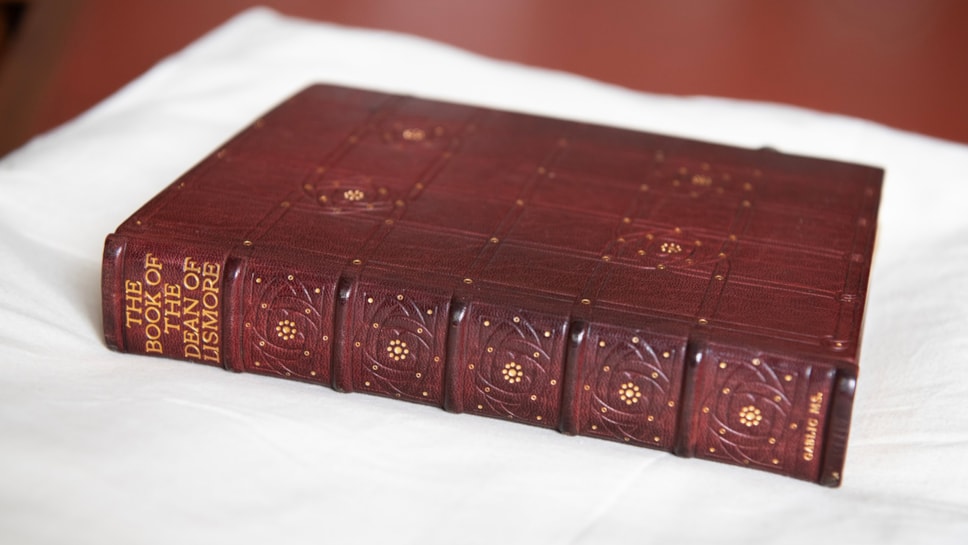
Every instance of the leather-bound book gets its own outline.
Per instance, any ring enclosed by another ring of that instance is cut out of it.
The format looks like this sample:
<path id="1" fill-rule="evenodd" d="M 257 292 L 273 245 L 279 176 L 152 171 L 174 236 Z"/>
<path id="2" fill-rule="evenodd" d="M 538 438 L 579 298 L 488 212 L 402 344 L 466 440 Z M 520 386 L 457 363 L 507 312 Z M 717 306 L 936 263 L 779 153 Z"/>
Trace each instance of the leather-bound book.
<path id="1" fill-rule="evenodd" d="M 363 392 L 709 460 L 743 465 L 832 486 L 840 484 L 858 366 L 861 333 L 883 171 L 865 166 L 705 143 L 633 131 L 319 84 L 308 88 L 264 115 L 169 186 L 107 237 L 103 266 L 103 313 L 106 344 L 116 350 L 172 358 L 325 385 L 344 392 Z"/>

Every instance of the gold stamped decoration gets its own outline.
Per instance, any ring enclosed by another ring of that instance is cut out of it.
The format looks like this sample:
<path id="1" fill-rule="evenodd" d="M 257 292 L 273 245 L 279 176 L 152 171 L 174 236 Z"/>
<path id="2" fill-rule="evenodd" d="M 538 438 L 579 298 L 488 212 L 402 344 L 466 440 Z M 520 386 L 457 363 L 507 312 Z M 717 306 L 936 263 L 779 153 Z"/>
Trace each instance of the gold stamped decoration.
<path id="1" fill-rule="evenodd" d="M 676 254 L 682 252 L 682 248 L 680 244 L 673 242 L 664 242 L 660 247 L 660 251 L 666 254 Z"/>
<path id="2" fill-rule="evenodd" d="M 396 361 L 400 361 L 406 359 L 410 352 L 407 346 L 407 343 L 399 339 L 392 339 L 389 343 L 386 349 L 390 358 Z"/>
<path id="3" fill-rule="evenodd" d="M 503 378 L 510 383 L 519 383 L 524 375 L 522 366 L 514 361 L 512 361 L 505 364 L 502 374 Z"/>
<path id="4" fill-rule="evenodd" d="M 319 167 L 317 176 L 306 181 L 302 186 L 303 191 L 324 211 L 330 213 L 385 213 L 393 208 L 397 195 L 393 194 L 389 188 L 375 183 L 371 177 L 352 171 L 336 168 Z"/>
<path id="5" fill-rule="evenodd" d="M 317 309 L 331 308 L 330 298 L 331 292 L 322 286 L 330 281 L 315 275 L 269 266 L 255 259 L 243 285 L 244 301 L 251 301 L 243 306 L 242 324 L 244 323 L 241 356 L 244 370 L 285 377 L 297 377 L 308 380 L 328 380 L 328 372 L 323 372 L 316 355 L 330 338 L 320 332 L 329 328 L 328 316 Z"/>
<path id="6" fill-rule="evenodd" d="M 697 174 L 692 177 L 692 184 L 698 186 L 704 187 L 708 187 L 712 185 L 712 179 L 710 176 L 703 174 Z"/>
<path id="7" fill-rule="evenodd" d="M 384 144 L 399 148 L 417 146 L 424 148 L 436 148 L 442 151 L 442 156 L 447 159 L 453 153 L 448 149 L 449 145 L 460 139 L 460 130 L 455 131 L 451 128 L 441 125 L 428 124 L 428 118 L 402 115 L 394 115 L 383 121 L 376 128 L 381 135 Z M 471 127 L 467 127 L 467 131 L 471 131 Z"/>
<path id="8" fill-rule="evenodd" d="M 579 424 L 580 432 L 624 442 L 631 442 L 661 448 L 671 448 L 674 437 L 667 432 L 677 426 L 678 387 L 680 383 L 680 367 L 673 355 L 681 350 L 673 343 L 679 340 L 653 335 L 644 335 L 638 331 L 629 332 L 627 328 L 594 324 L 591 328 L 593 353 L 591 357 L 599 364 L 580 369 L 582 389 L 579 393 L 580 412 L 583 416 Z"/>
<path id="9" fill-rule="evenodd" d="M 295 336 L 297 332 L 296 324 L 288 319 L 279 320 L 278 324 L 275 328 L 278 337 L 282 338 L 284 340 L 292 340 Z"/>
<path id="10" fill-rule="evenodd" d="M 352 202 L 359 201 L 365 198 L 365 193 L 358 189 L 350 189 L 345 191 L 343 195 L 346 200 Z"/>
<path id="11" fill-rule="evenodd" d="M 743 407 L 739 412 L 740 422 L 744 425 L 748 427 L 758 426 L 762 420 L 761 410 L 752 405 L 748 405 Z"/>
<path id="12" fill-rule="evenodd" d="M 353 342 L 349 357 L 352 366 L 359 370 L 351 379 L 354 385 L 365 385 L 368 393 L 435 405 L 442 404 L 443 367 L 440 363 L 445 350 L 444 339 L 435 335 L 447 318 L 447 308 L 437 295 L 419 290 L 387 289 L 362 280 L 353 302 L 356 315 L 349 337 Z"/>
<path id="13" fill-rule="evenodd" d="M 642 395 L 639 387 L 631 382 L 621 384 L 619 391 L 619 398 L 628 405 L 631 405 L 638 402 Z"/>
<path id="14" fill-rule="evenodd" d="M 424 130 L 419 128 L 407 128 L 402 131 L 401 135 L 403 139 L 408 141 L 415 142 L 423 141 L 426 137 L 426 134 Z"/>
<path id="15" fill-rule="evenodd" d="M 702 456 L 735 463 L 776 469 L 790 469 L 789 440 L 796 436 L 797 422 L 790 421 L 795 413 L 791 401 L 797 394 L 797 383 L 789 372 L 790 365 L 770 357 L 759 354 L 728 355 L 719 353 L 716 365 L 710 366 L 716 377 L 701 403 L 701 425 L 704 429 L 700 448 Z M 793 442 L 801 442 L 800 437 Z M 791 380 L 784 380 L 789 375 Z"/>
<path id="16" fill-rule="evenodd" d="M 484 413 L 502 418 L 517 419 L 548 427 L 555 427 L 558 420 L 554 416 L 560 406 L 562 369 L 556 356 L 561 338 L 554 333 L 561 324 L 556 317 L 528 312 L 523 309 L 510 309 L 482 304 L 472 304 L 468 320 L 481 326 L 472 328 L 475 338 L 466 343 L 460 358 L 475 366 L 466 378 L 472 387 L 467 390 L 463 402 L 469 408 L 480 404 Z"/>

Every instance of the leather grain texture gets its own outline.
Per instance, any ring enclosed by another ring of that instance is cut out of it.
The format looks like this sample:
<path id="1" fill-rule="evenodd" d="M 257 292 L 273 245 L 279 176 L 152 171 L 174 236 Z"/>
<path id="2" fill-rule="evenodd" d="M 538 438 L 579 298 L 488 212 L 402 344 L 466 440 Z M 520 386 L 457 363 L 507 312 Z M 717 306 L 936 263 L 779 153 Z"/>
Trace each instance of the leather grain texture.
<path id="1" fill-rule="evenodd" d="M 107 238 L 103 272 L 104 325 L 108 347 L 124 351 L 176 358 L 395 398 L 780 473 L 830 486 L 841 482 L 883 171 L 871 167 L 698 142 L 639 132 L 319 84 L 304 90 L 259 119 L 168 187 Z"/>

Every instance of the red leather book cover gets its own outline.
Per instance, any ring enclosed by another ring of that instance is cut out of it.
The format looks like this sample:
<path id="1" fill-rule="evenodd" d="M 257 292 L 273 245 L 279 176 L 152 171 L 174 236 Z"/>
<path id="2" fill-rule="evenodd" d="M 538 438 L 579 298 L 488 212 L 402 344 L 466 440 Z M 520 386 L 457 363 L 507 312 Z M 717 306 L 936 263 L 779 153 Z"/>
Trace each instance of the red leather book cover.
<path id="1" fill-rule="evenodd" d="M 108 346 L 118 350 L 180 359 L 379 395 L 759 469 L 835 486 L 841 482 L 883 172 L 872 167 L 717 145 L 652 134 L 319 84 L 303 91 L 266 114 L 169 186 L 117 229 L 106 241 L 103 274 L 104 329 Z"/>

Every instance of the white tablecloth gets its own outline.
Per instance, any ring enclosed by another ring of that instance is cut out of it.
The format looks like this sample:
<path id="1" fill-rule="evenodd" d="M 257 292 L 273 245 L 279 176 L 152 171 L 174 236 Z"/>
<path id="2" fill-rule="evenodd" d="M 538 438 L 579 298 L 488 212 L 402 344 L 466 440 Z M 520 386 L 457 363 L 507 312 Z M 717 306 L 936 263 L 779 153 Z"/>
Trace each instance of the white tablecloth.
<path id="1" fill-rule="evenodd" d="M 968 147 L 891 129 L 871 123 L 782 106 L 729 100 L 648 95 L 562 74 L 489 60 L 421 39 L 289 19 L 263 9 L 244 13 L 162 63 L 83 116 L 33 141 L 0 163 L 0 543 L 264 543 L 281 542 L 458 543 L 890 543 L 967 543 L 968 531 Z M 317 80 L 621 126 L 751 147 L 768 145 L 784 151 L 879 165 L 887 170 L 851 438 L 843 487 L 831 489 L 747 469 L 679 458 L 664 453 L 361 395 L 344 395 L 320 387 L 178 362 L 111 353 L 101 341 L 99 275 L 103 238 L 134 210 L 257 115 L 310 82 Z"/>

